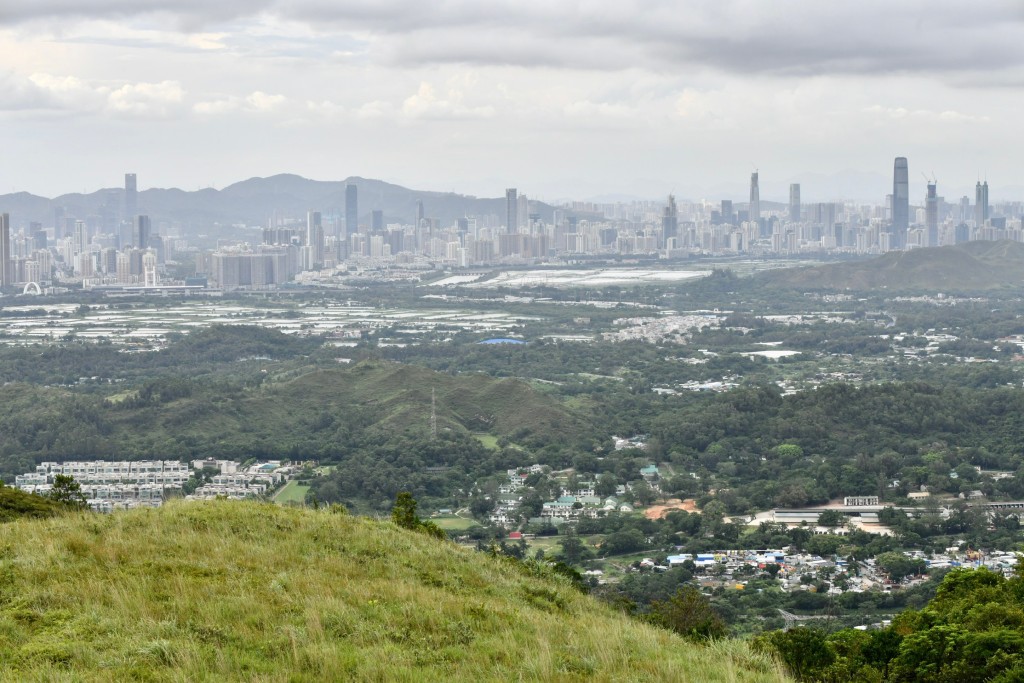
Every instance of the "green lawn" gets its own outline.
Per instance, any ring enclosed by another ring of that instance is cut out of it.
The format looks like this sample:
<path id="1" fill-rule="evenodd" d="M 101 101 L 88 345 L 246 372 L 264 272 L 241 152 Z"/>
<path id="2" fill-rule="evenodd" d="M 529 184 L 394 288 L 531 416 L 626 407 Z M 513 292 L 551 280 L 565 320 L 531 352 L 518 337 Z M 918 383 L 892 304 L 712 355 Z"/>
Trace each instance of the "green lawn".
<path id="1" fill-rule="evenodd" d="M 306 485 L 300 485 L 297 481 L 293 480 L 287 483 L 274 497 L 274 502 L 281 504 L 285 504 L 292 503 L 302 505 L 305 501 L 305 497 L 310 487 Z"/>
<path id="2" fill-rule="evenodd" d="M 486 447 L 493 450 L 498 450 L 498 438 L 493 435 L 485 433 L 474 433 L 474 437 Z"/>
<path id="3" fill-rule="evenodd" d="M 446 531 L 463 531 L 479 524 L 474 519 L 468 519 L 455 516 L 444 516 L 442 517 L 433 517 L 428 520 L 436 524 L 442 529 Z"/>

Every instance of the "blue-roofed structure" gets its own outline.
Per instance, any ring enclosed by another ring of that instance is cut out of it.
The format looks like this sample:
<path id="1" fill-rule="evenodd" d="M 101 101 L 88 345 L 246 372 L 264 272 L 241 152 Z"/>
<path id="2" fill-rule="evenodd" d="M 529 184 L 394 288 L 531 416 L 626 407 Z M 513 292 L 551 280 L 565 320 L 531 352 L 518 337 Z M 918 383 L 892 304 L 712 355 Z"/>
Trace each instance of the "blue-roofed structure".
<path id="1" fill-rule="evenodd" d="M 494 339 L 483 340 L 476 343 L 489 345 L 498 344 L 525 344 L 526 342 L 522 340 L 515 339 L 509 338 L 492 338 Z"/>

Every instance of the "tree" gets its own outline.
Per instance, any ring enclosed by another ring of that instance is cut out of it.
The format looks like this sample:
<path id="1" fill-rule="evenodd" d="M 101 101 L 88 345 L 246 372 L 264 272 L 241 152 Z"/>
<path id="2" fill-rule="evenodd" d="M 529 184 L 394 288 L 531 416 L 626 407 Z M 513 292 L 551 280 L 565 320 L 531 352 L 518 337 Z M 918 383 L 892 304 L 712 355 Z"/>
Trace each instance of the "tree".
<path id="1" fill-rule="evenodd" d="M 846 522 L 847 518 L 844 514 L 837 510 L 832 509 L 828 509 L 819 514 L 818 524 L 824 527 L 833 528 L 843 526 Z"/>
<path id="2" fill-rule="evenodd" d="M 73 508 L 85 509 L 88 505 L 85 497 L 81 490 L 81 486 L 71 475 L 57 474 L 48 496 L 53 500 Z"/>
<path id="3" fill-rule="evenodd" d="M 648 616 L 650 622 L 673 631 L 693 640 L 704 640 L 723 637 L 727 634 L 725 623 L 705 596 L 693 585 L 686 585 L 679 588 L 674 595 L 665 601 L 655 601 L 651 603 L 651 610 Z"/>
<path id="4" fill-rule="evenodd" d="M 416 513 L 417 502 L 410 493 L 404 491 L 397 494 L 395 503 L 392 509 L 392 521 L 397 525 L 403 528 L 423 533 L 441 539 L 447 539 L 447 534 L 433 522 L 421 520 Z"/>
<path id="5" fill-rule="evenodd" d="M 418 527 L 420 520 L 416 513 L 417 502 L 413 497 L 411 493 L 403 491 L 397 494 L 395 502 L 392 511 L 392 521 L 397 525 L 405 529 L 414 530 Z"/>
<path id="6" fill-rule="evenodd" d="M 562 553 L 562 557 L 566 565 L 578 565 L 589 556 L 589 552 L 584 543 L 573 528 L 569 527 L 566 531 L 564 538 L 560 542 Z"/>
<path id="7" fill-rule="evenodd" d="M 618 485 L 618 481 L 614 473 L 606 472 L 599 476 L 595 488 L 595 494 L 600 497 L 606 498 L 614 495 Z"/>
<path id="8" fill-rule="evenodd" d="M 927 566 L 924 560 L 920 559 L 911 558 L 899 552 L 886 552 L 879 554 L 876 558 L 876 563 L 890 578 L 893 582 L 897 582 L 908 576 L 925 573 Z"/>
<path id="9" fill-rule="evenodd" d="M 825 631 L 804 627 L 797 627 L 786 631 L 773 631 L 758 638 L 757 642 L 776 653 L 793 676 L 801 681 L 812 681 L 820 679 L 819 673 L 833 662 L 835 657 L 828 645 Z"/>

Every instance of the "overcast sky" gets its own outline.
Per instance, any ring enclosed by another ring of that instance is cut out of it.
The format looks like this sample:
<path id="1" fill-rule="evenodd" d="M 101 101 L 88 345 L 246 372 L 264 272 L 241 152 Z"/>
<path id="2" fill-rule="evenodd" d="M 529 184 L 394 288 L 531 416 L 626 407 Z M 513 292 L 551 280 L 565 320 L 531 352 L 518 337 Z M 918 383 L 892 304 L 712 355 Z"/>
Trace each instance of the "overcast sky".
<path id="1" fill-rule="evenodd" d="M 980 173 L 994 188 L 1024 186 L 1021 121 L 1024 108 L 1024 2 L 1020 0 L 856 0 L 673 0 L 437 0 L 5 0 L 0 6 L 0 192 L 25 191 L 46 195 L 120 185 L 124 171 L 137 172 L 140 187 L 221 187 L 247 177 L 289 172 L 327 181 L 358 175 L 425 189 L 498 197 L 511 185 L 538 199 L 617 194 L 660 197 L 672 190 L 689 199 L 745 187 L 751 170 L 760 169 L 763 198 L 782 198 L 788 182 L 802 181 L 805 199 L 834 199 L 838 179 L 879 174 L 882 194 L 895 155 L 909 156 L 913 197 L 925 191 L 921 172 L 934 173 L 947 199 L 970 192 Z"/>

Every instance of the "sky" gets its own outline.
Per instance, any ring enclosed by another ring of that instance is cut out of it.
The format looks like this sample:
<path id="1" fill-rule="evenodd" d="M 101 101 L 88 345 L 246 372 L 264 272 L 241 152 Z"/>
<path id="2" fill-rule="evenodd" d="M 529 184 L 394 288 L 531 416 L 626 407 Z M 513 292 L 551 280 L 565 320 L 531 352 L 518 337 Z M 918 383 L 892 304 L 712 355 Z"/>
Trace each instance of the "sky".
<path id="1" fill-rule="evenodd" d="M 924 194 L 924 174 L 935 177 L 948 200 L 970 193 L 979 177 L 989 179 L 993 198 L 1024 198 L 1020 113 L 1024 100 L 1024 3 L 1019 0 L 860 0 L 851 3 L 814 0 L 360 0 L 4 0 L 0 9 L 0 192 L 25 191 L 46 196 L 118 186 L 125 172 L 137 172 L 140 187 L 218 188 L 246 178 L 287 172 L 321 180 L 374 177 L 414 188 L 496 197 L 508 186 L 540 199 L 677 196 L 688 199 L 742 197 L 752 170 L 760 171 L 762 199 L 784 200 L 789 182 L 802 182 L 804 200 L 883 199 L 895 155 L 910 159 L 912 198 Z"/>

